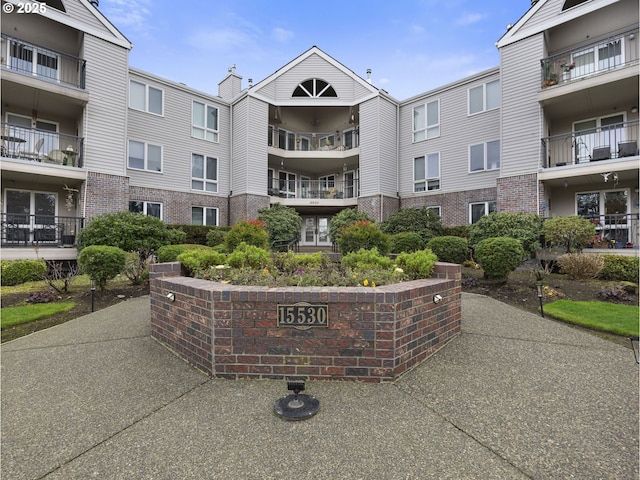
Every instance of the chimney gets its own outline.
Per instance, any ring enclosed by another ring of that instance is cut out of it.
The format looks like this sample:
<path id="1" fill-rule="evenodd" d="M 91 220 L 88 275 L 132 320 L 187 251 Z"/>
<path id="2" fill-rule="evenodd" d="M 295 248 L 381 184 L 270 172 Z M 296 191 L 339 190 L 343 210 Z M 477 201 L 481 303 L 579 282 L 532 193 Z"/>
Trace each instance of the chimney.
<path id="1" fill-rule="evenodd" d="M 366 70 L 367 77 L 366 80 L 370 85 L 372 82 L 371 77 L 372 71 L 370 68 Z"/>
<path id="2" fill-rule="evenodd" d="M 241 77 L 235 73 L 236 67 L 234 63 L 228 70 L 228 75 L 223 81 L 219 83 L 218 88 L 218 95 L 223 99 L 227 101 L 231 101 L 234 97 L 240 93 L 241 87 L 242 77 Z"/>

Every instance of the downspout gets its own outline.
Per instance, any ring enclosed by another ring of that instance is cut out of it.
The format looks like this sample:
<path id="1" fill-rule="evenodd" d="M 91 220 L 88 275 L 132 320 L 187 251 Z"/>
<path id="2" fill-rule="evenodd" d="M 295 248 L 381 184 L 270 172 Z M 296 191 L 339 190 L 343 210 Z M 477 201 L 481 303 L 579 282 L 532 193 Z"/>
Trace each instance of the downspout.
<path id="1" fill-rule="evenodd" d="M 231 205 L 232 187 L 232 177 L 233 155 L 233 104 L 234 103 L 230 102 L 230 109 L 229 116 L 230 120 L 229 137 L 230 144 L 229 149 L 229 192 L 227 198 L 227 226 L 230 226 Z"/>
<path id="2" fill-rule="evenodd" d="M 396 186 L 397 184 L 396 193 L 399 202 L 397 207 L 401 208 L 400 201 L 399 189 L 400 179 L 400 166 L 399 168 L 400 160 L 400 143 L 399 110 L 399 103 L 396 102 Z"/>

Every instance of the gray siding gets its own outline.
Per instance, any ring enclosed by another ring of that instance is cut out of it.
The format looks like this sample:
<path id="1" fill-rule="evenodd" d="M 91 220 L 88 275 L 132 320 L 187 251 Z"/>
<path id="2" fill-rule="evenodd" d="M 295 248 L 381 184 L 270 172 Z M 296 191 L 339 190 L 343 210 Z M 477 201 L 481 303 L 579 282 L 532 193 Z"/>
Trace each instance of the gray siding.
<path id="1" fill-rule="evenodd" d="M 88 170 L 117 175 L 125 174 L 127 99 L 127 72 L 128 50 L 89 35 L 85 35 L 84 56 L 87 60 L 86 87 L 90 94 L 90 100 L 86 109 L 85 136 L 85 166 Z"/>
<path id="2" fill-rule="evenodd" d="M 543 36 L 540 34 L 507 46 L 501 49 L 502 79 L 502 177 L 521 175 L 536 172 L 540 164 L 541 120 L 540 108 L 537 101 L 537 95 L 540 88 L 540 63 L 534 60 L 544 56 Z"/>
<path id="3" fill-rule="evenodd" d="M 532 34 L 538 33 L 544 25 L 554 21 L 560 13 L 565 0 L 548 0 L 527 22 L 520 27 L 518 33 L 530 32 Z"/>
<path id="4" fill-rule="evenodd" d="M 259 195 L 266 195 L 267 191 L 267 167 L 268 161 L 267 146 L 267 132 L 268 104 L 254 98 L 248 98 L 248 106 L 246 117 L 241 119 L 247 123 L 244 129 L 246 132 L 246 137 L 238 139 L 236 143 L 245 141 L 247 145 L 246 150 L 246 160 L 245 158 L 247 177 L 247 193 Z M 241 166 L 244 162 L 240 161 Z"/>
<path id="5" fill-rule="evenodd" d="M 233 120 L 232 124 L 233 134 L 232 163 L 231 161 L 231 190 L 234 195 L 243 194 L 247 192 L 249 183 L 248 156 L 249 147 L 248 136 L 249 97 L 245 97 L 239 102 L 233 105 Z M 266 177 L 263 173 L 259 172 L 261 178 Z M 264 140 L 262 143 L 267 144 Z"/>
<path id="6" fill-rule="evenodd" d="M 112 35 L 109 29 L 97 18 L 95 13 L 85 6 L 79 1 L 66 1 L 64 4 L 67 14 L 74 19 L 79 21 L 88 28 L 94 29 L 102 32 L 106 35 Z"/>
<path id="7" fill-rule="evenodd" d="M 489 187 L 493 187 L 500 171 L 469 172 L 469 146 L 500 139 L 500 116 L 501 108 L 491 110 L 468 116 L 468 89 L 499 79 L 498 69 L 494 69 L 458 82 L 402 105 L 400 109 L 400 196 L 424 196 Z M 413 143 L 413 126 L 412 122 L 413 108 L 436 100 L 440 100 L 440 137 Z M 414 193 L 413 175 L 413 160 L 418 156 L 440 153 L 440 189 L 422 193 Z"/>

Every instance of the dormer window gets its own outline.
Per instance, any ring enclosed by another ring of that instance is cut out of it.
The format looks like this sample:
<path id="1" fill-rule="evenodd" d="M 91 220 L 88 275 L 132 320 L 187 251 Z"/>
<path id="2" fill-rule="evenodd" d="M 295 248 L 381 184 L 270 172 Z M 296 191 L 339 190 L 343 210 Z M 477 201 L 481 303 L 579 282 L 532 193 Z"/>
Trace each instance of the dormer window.
<path id="1" fill-rule="evenodd" d="M 338 97 L 333 87 L 326 81 L 314 78 L 305 81 L 299 84 L 294 91 L 292 95 L 294 97 L 309 97 L 313 98 L 324 97 Z"/>
<path id="2" fill-rule="evenodd" d="M 563 11 L 567 10 L 581 4 L 589 0 L 566 0 L 563 5 L 562 10 Z"/>

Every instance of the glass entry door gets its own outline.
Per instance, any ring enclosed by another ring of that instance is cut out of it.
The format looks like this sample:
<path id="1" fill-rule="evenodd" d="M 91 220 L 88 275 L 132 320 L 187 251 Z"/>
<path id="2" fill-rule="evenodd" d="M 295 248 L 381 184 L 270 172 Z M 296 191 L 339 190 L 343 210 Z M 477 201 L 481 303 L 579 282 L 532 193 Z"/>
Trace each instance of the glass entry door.
<path id="1" fill-rule="evenodd" d="M 329 233 L 330 217 L 326 216 L 305 216 L 302 220 L 301 244 L 307 246 L 330 246 L 331 242 L 329 238 Z"/>

